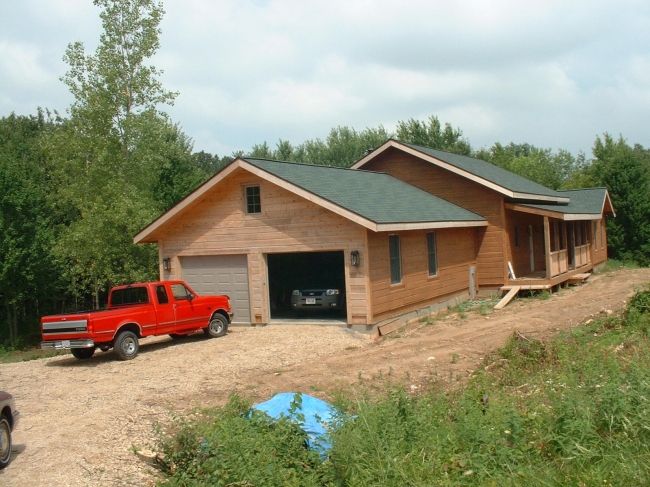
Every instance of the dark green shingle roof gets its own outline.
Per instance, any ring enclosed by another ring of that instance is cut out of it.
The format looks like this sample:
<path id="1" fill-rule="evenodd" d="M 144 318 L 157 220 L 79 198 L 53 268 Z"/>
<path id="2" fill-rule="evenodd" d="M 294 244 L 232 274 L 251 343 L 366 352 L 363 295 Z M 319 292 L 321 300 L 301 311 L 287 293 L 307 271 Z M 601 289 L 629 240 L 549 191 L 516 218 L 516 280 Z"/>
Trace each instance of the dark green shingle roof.
<path id="1" fill-rule="evenodd" d="M 482 160 L 470 157 L 439 150 L 433 149 L 399 141 L 395 141 L 418 151 L 433 157 L 504 188 L 513 192 L 551 197 L 562 198 L 567 196 L 558 192 L 487 162 Z"/>
<path id="2" fill-rule="evenodd" d="M 483 217 L 435 196 L 387 174 L 382 173 L 327 166 L 283 162 L 252 158 L 242 158 L 247 162 L 290 183 L 378 224 L 414 223 L 421 222 L 459 222 L 486 221 Z"/>
<path id="3" fill-rule="evenodd" d="M 605 199 L 607 192 L 606 188 L 591 188 L 572 190 L 558 191 L 559 194 L 570 198 L 569 204 L 532 204 L 528 203 L 519 205 L 537 209 L 555 212 L 565 214 L 602 214 Z"/>

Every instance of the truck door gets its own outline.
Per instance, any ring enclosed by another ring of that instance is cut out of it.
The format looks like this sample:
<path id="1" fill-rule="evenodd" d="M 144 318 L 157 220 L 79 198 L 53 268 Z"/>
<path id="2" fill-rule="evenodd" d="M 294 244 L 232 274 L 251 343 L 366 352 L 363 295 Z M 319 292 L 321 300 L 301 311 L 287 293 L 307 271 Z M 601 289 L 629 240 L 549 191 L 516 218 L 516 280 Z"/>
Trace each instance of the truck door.
<path id="1" fill-rule="evenodd" d="M 163 284 L 155 286 L 155 291 L 157 304 L 156 311 L 156 317 L 157 323 L 156 334 L 160 334 L 173 333 L 175 328 L 175 312 L 174 305 L 171 301 L 167 288 L 168 287 Z"/>
<path id="2" fill-rule="evenodd" d="M 203 310 L 198 309 L 194 306 L 192 298 L 193 296 L 190 290 L 182 284 L 175 283 L 170 285 L 174 301 L 174 306 L 176 325 L 176 330 L 181 331 L 185 329 L 195 329 L 202 326 L 207 326 L 208 316 L 204 316 Z"/>

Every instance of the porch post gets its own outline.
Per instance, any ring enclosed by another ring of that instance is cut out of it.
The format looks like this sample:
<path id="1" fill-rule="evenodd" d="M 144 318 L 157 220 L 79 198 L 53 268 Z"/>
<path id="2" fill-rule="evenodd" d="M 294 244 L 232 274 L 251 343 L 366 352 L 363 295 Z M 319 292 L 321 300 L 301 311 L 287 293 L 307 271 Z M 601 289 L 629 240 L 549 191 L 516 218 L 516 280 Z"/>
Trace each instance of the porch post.
<path id="1" fill-rule="evenodd" d="M 550 230 L 549 218 L 546 216 L 544 216 L 544 232 L 545 246 L 546 268 L 546 279 L 551 279 L 551 254 L 550 256 L 551 251 Z"/>

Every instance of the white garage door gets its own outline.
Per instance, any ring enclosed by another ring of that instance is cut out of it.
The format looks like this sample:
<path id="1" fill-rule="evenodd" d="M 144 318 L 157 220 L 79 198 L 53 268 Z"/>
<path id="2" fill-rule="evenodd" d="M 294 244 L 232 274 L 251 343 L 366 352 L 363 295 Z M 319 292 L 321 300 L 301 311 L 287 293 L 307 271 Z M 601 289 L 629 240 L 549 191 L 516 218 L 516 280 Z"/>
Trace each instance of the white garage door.
<path id="1" fill-rule="evenodd" d="M 251 324 L 248 278 L 247 255 L 224 255 L 222 256 L 211 256 L 181 257 L 181 263 L 183 279 L 200 295 L 229 295 L 234 313 L 233 322 Z"/>

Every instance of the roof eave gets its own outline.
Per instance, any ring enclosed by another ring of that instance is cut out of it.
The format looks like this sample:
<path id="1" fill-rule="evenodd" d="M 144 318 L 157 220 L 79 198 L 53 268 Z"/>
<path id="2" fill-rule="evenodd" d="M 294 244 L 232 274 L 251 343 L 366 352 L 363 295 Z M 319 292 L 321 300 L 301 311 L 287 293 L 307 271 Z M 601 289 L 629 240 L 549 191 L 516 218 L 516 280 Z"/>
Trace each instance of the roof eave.
<path id="1" fill-rule="evenodd" d="M 437 229 L 452 228 L 457 228 L 480 227 L 489 225 L 487 221 L 481 220 L 483 221 L 448 221 L 426 222 L 394 223 L 381 223 L 376 225 L 376 232 L 381 232 L 400 231 Z"/>

